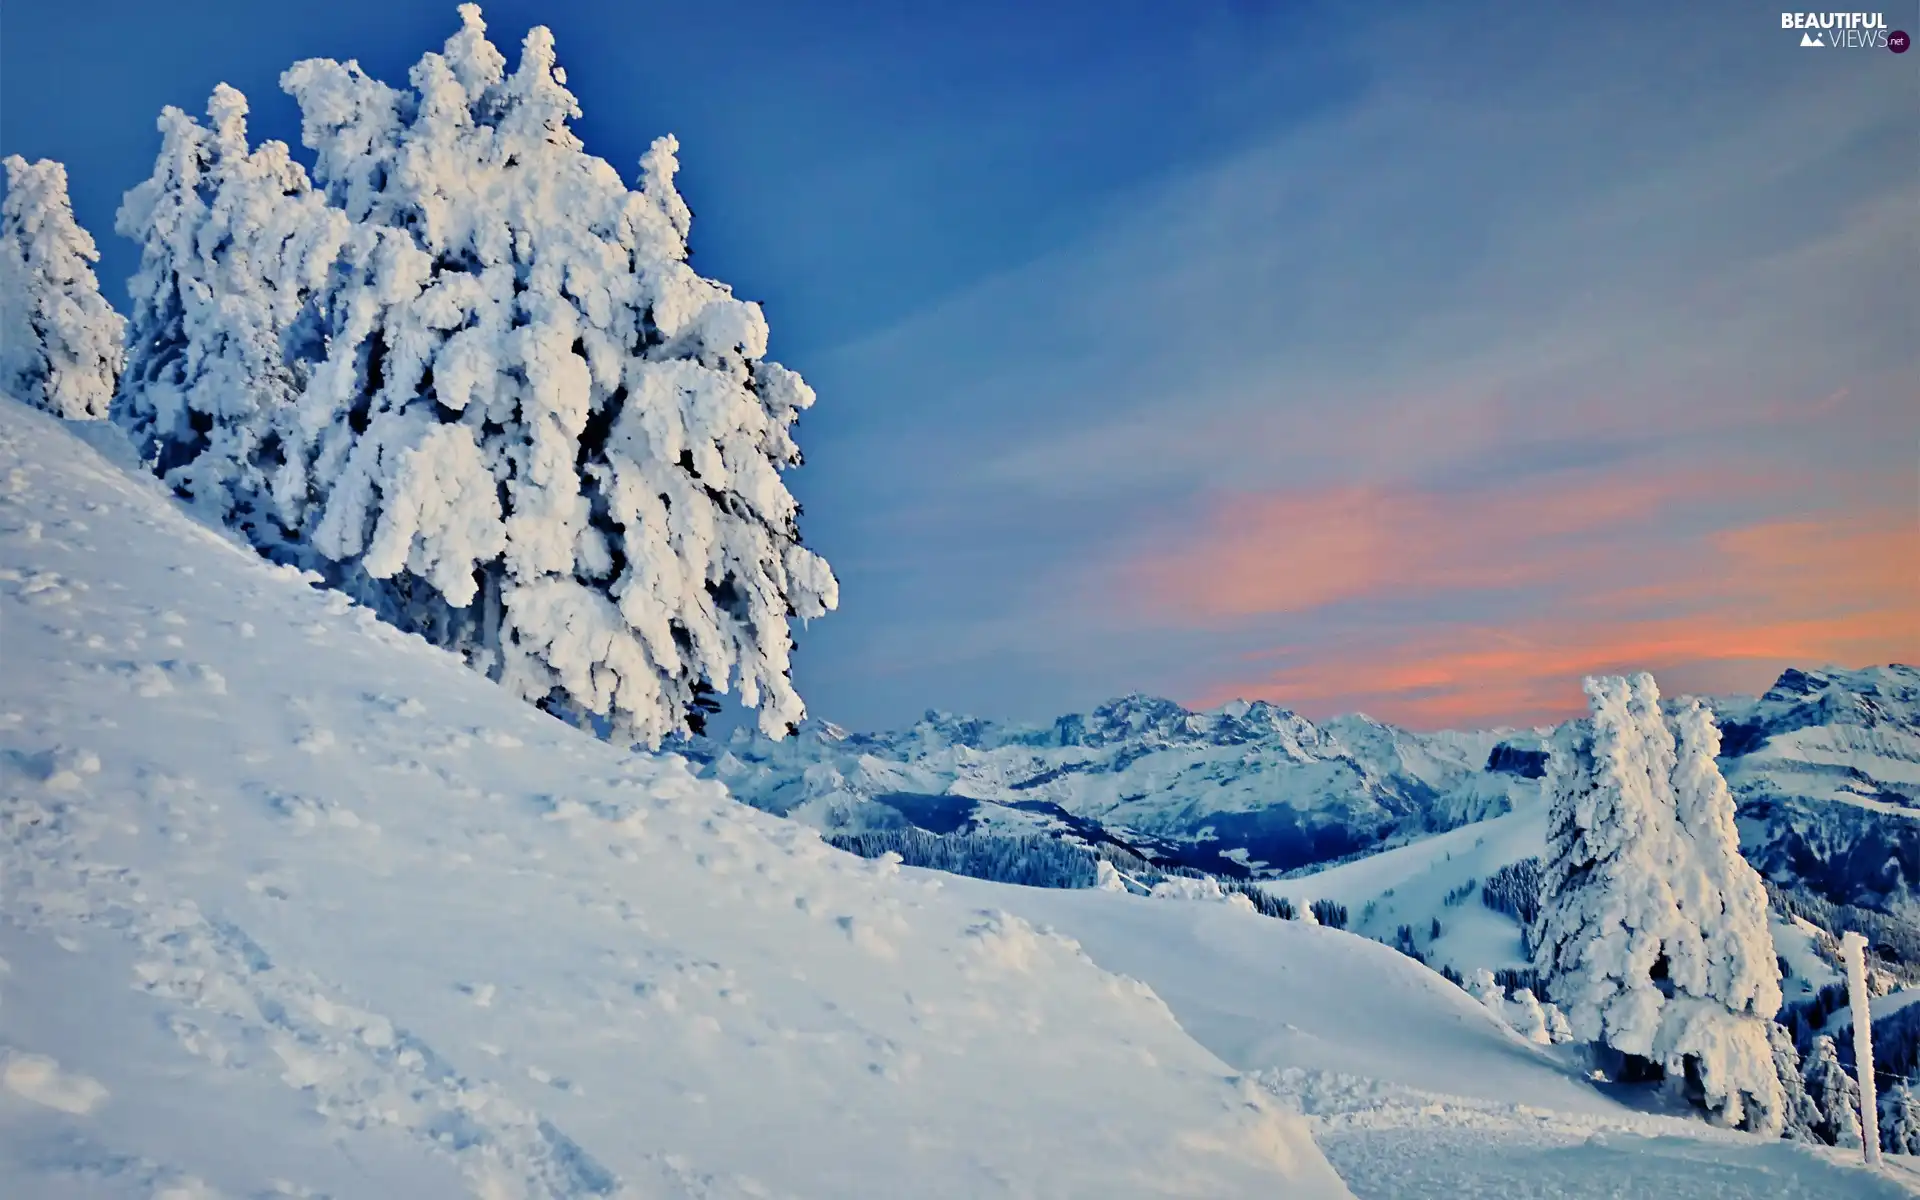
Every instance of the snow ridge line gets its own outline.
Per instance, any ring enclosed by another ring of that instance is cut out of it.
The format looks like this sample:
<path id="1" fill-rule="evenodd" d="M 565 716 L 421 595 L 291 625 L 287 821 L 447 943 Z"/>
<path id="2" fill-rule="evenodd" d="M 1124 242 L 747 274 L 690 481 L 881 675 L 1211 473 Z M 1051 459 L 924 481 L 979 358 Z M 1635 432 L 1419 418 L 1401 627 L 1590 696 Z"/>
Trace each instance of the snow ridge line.
<path id="1" fill-rule="evenodd" d="M 349 1001 L 311 974 L 276 963 L 269 952 L 237 925 L 203 914 L 193 902 L 165 900 L 130 870 L 89 860 L 87 849 L 98 821 L 75 802 L 42 803 L 14 788 L 0 794 L 0 905 L 15 921 L 53 934 L 104 925 L 134 942 L 145 955 L 135 968 L 139 989 L 180 1007 L 169 1023 L 185 1050 L 217 1066 L 244 1067 L 257 1049 L 279 1057 L 282 1082 L 310 1094 L 314 1110 L 328 1121 L 354 1128 L 395 1126 L 455 1161 L 477 1195 L 493 1200 L 571 1200 L 627 1194 L 619 1179 L 547 1119 L 461 1073 L 419 1038 Z M 222 1038 L 238 1032 L 242 1045 Z"/>

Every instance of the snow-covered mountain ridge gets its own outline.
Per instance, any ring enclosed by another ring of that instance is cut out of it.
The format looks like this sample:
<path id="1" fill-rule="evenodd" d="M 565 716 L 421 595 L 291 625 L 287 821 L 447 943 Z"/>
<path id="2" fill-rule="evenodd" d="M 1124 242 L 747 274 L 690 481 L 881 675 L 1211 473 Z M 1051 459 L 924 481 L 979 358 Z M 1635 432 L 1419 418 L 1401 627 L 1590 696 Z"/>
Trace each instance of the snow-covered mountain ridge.
<path id="1" fill-rule="evenodd" d="M 696 750 L 704 771 L 758 807 L 845 834 L 911 825 L 933 832 L 1048 832 L 1120 843 L 1202 869 L 1272 875 L 1437 833 L 1532 805 L 1539 795 L 1550 728 L 1419 733 L 1354 715 L 1317 722 L 1264 701 L 1234 703 L 1197 713 L 1165 699 L 1132 695 L 1039 726 L 930 713 L 905 731 L 858 735 L 818 721 L 778 744 L 744 732 Z M 1724 734 L 1722 765 L 1740 804 L 1747 856 L 1778 880 L 1804 883 L 1838 900 L 1884 905 L 1912 899 L 1920 877 L 1920 669 L 1895 665 L 1855 670 L 1787 670 L 1763 696 L 1714 699 Z"/>

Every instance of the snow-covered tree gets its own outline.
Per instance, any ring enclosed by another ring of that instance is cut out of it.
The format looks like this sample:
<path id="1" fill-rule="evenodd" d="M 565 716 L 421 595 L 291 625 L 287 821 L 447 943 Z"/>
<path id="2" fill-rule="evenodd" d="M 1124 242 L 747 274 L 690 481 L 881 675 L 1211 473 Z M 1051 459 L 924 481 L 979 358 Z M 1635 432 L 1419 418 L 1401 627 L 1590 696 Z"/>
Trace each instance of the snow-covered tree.
<path id="1" fill-rule="evenodd" d="M 1900 1080 L 1881 1096 L 1879 1128 L 1882 1149 L 1887 1153 L 1909 1155 L 1920 1155 L 1920 1095 L 1908 1080 Z"/>
<path id="2" fill-rule="evenodd" d="M 301 61 L 280 80 L 303 110 L 303 142 L 317 153 L 313 183 L 276 142 L 249 151 L 240 93 L 217 89 L 204 127 L 168 109 L 156 172 L 122 206 L 121 229 L 142 243 L 133 356 L 115 413 L 177 491 L 211 505 L 268 553 L 313 568 L 393 621 L 463 655 L 519 695 L 621 740 L 652 745 L 715 709 L 714 694 L 734 692 L 777 737 L 805 712 L 791 681 L 791 618 L 812 619 L 836 607 L 837 584 L 825 561 L 800 544 L 798 507 L 780 473 L 801 461 L 791 426 L 814 395 L 798 375 L 766 358 L 768 330 L 761 310 L 687 265 L 690 212 L 675 188 L 677 141 L 662 137 L 643 158 L 635 191 L 568 128 L 579 113 L 544 27 L 529 33 L 516 70 L 486 38 L 478 7 L 464 5 L 460 30 L 394 89 L 347 62 Z"/>
<path id="3" fill-rule="evenodd" d="M 1668 879 L 1675 843 L 1675 815 L 1654 798 L 1646 733 L 1632 709 L 1640 678 L 1594 677 L 1584 681 L 1592 710 L 1589 723 L 1566 725 L 1551 745 L 1547 785 L 1550 800 L 1548 851 L 1542 862 L 1540 913 L 1533 932 L 1534 962 L 1577 1037 L 1639 1060 L 1653 1060 L 1665 996 L 1655 977 L 1665 978 L 1669 963 L 1668 944 L 1685 925 Z"/>
<path id="4" fill-rule="evenodd" d="M 1822 1142 L 1844 1148 L 1861 1148 L 1862 1142 L 1859 1108 L 1860 1094 L 1857 1083 L 1845 1072 L 1832 1037 L 1821 1035 L 1816 1037 L 1803 1063 L 1802 1078 L 1806 1095 L 1819 1112 L 1821 1118 L 1813 1130 Z"/>
<path id="5" fill-rule="evenodd" d="M 1786 1028 L 1775 1022 L 1769 1022 L 1768 1035 L 1774 1069 L 1782 1091 L 1782 1136 L 1791 1140 L 1818 1143 L 1821 1139 L 1818 1130 L 1824 1122 L 1824 1115 L 1807 1091 L 1803 1080 L 1800 1059 L 1791 1035 Z"/>
<path id="6" fill-rule="evenodd" d="M 1557 1005 L 1549 1002 L 1542 1004 L 1550 1043 L 1556 1045 L 1566 1044 L 1575 1040 L 1575 1036 L 1564 1014 Z"/>
<path id="7" fill-rule="evenodd" d="M 1496 1012 L 1500 1012 L 1504 997 L 1503 991 L 1498 984 L 1492 971 L 1484 966 L 1471 971 L 1466 978 L 1465 987 L 1469 994 L 1483 1005 Z"/>
<path id="8" fill-rule="evenodd" d="M 567 123 L 580 114 L 545 28 L 531 31 L 514 72 L 487 39 L 477 6 L 461 7 L 462 29 L 412 69 L 409 89 L 393 89 L 331 59 L 299 62 L 281 80 L 303 109 L 303 141 L 318 153 L 315 178 L 347 216 L 385 235 L 330 298 L 329 353 L 301 402 L 301 428 L 315 432 L 306 490 L 327 496 L 312 542 L 340 580 L 405 624 L 460 650 L 521 696 L 600 723 L 619 739 L 654 744 L 712 707 L 708 694 L 735 691 L 776 737 L 805 712 L 790 679 L 791 617 L 816 618 L 837 605 L 837 584 L 825 561 L 800 544 L 798 508 L 780 473 L 801 460 L 790 427 L 814 395 L 798 375 L 766 358 L 768 328 L 760 309 L 687 265 L 690 213 L 675 188 L 677 141 L 662 137 L 642 159 L 639 189 L 629 191 L 610 164 L 587 154 Z"/>
<path id="9" fill-rule="evenodd" d="M 93 268 L 99 257 L 95 241 L 73 216 L 64 164 L 49 160 L 30 163 L 16 154 L 5 159 L 7 194 L 0 211 L 0 392 L 67 419 L 94 419 L 106 416 L 124 358 L 125 321 L 101 295 Z"/>
<path id="10" fill-rule="evenodd" d="M 1521 988 L 1505 1004 L 1505 1014 L 1510 1025 L 1523 1037 L 1532 1042 L 1543 1045 L 1553 1044 L 1545 1009 L 1530 989 Z"/>
<path id="11" fill-rule="evenodd" d="M 282 142 L 248 150 L 245 96 L 223 83 L 211 95 L 205 127 L 172 106 L 158 119 L 162 142 L 152 175 L 126 195 L 118 215 L 118 231 L 141 244 L 141 266 L 128 285 L 134 302 L 127 365 L 113 412 L 149 465 L 181 495 L 242 531 L 263 550 L 281 551 L 304 537 L 305 492 L 275 493 L 289 476 L 289 449 L 299 441 L 292 406 L 321 347 L 317 297 L 351 238 L 350 223 L 318 194 Z"/>
<path id="12" fill-rule="evenodd" d="M 1710 714 L 1696 700 L 1682 703 L 1670 725 L 1653 678 L 1644 674 L 1586 681 L 1593 712 L 1589 730 L 1574 729 L 1558 738 L 1550 763 L 1551 825 L 1534 940 L 1537 966 L 1577 1036 L 1626 1055 L 1639 1071 L 1683 1078 L 1700 1103 L 1724 1123 L 1763 1133 L 1779 1133 L 1787 1113 L 1767 1029 L 1780 1004 L 1779 975 L 1767 925 L 1765 891 L 1757 875 L 1739 856 L 1732 800 L 1715 762 L 1720 740 Z"/>
<path id="13" fill-rule="evenodd" d="M 1768 1033 L 1781 1003 L 1779 966 L 1768 925 L 1766 892 L 1757 872 L 1739 855 L 1734 803 L 1716 762 L 1721 739 L 1711 714 L 1698 700 L 1682 701 L 1672 719 L 1674 754 L 1669 774 L 1680 832 L 1670 878 L 1688 934 L 1674 942 L 1670 978 L 1674 991 L 1663 1013 L 1659 1052 L 1663 1061 L 1683 1064 L 1701 1086 L 1705 1106 L 1727 1123 L 1763 1133 L 1779 1133 L 1786 1119 L 1785 1102 Z M 1642 719 L 1664 732 L 1668 727 L 1655 706 Z"/>

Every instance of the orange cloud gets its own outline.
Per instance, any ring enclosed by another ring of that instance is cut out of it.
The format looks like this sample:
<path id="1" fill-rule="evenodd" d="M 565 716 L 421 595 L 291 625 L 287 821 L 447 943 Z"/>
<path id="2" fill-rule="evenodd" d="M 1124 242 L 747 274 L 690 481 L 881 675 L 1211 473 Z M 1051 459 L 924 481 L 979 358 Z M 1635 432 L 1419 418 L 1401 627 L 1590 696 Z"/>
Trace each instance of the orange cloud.
<path id="1" fill-rule="evenodd" d="M 1711 691 L 1759 689 L 1786 664 L 1920 662 L 1920 521 L 1894 508 L 1761 522 L 1672 542 L 1620 536 L 1575 550 L 1554 542 L 1565 534 L 1622 534 L 1675 495 L 1655 487 L 1562 493 L 1489 522 L 1484 499 L 1448 508 L 1395 503 L 1322 507 L 1323 523 L 1310 534 L 1293 533 L 1290 522 L 1266 523 L 1279 512 L 1297 518 L 1312 508 L 1298 503 L 1261 509 L 1262 525 L 1291 554 L 1293 570 L 1310 574 L 1328 560 L 1337 568 L 1305 583 L 1262 565 L 1250 546 L 1204 537 L 1188 554 L 1189 578 L 1146 572 L 1162 588 L 1155 600 L 1197 602 L 1207 588 L 1217 589 L 1198 609 L 1208 617 L 1259 612 L 1296 612 L 1392 587 L 1441 588 L 1554 578 L 1552 611 L 1505 624 L 1483 620 L 1430 625 L 1386 645 L 1358 645 L 1351 635 L 1283 655 L 1288 665 L 1256 677 L 1226 680 L 1203 689 L 1196 703 L 1263 697 L 1315 714 L 1357 710 L 1416 727 L 1539 723 L 1583 710 L 1578 682 L 1584 674 L 1644 669 L 1662 674 L 1671 690 Z M 1316 557 L 1315 552 L 1356 528 L 1371 531 L 1367 550 Z M 1504 547 L 1507 558 L 1482 548 L 1490 542 Z M 1394 520 L 1410 528 L 1383 533 Z"/>
<path id="2" fill-rule="evenodd" d="M 1573 540 L 1643 524 L 1676 502 L 1753 485 L 1744 480 L 1696 474 L 1673 479 L 1585 478 L 1572 484 L 1461 494 L 1392 489 L 1348 488 L 1232 497 L 1215 504 L 1202 530 L 1134 556 L 1119 569 L 1118 591 L 1149 612 L 1181 621 L 1304 612 L 1377 593 L 1503 588 L 1562 576 Z"/>

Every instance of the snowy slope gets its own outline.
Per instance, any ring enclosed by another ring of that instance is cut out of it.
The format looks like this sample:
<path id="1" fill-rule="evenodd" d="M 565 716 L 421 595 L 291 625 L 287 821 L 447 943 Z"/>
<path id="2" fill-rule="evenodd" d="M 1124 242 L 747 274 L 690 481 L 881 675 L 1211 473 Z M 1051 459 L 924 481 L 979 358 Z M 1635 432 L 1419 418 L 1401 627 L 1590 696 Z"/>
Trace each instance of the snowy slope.
<path id="1" fill-rule="evenodd" d="M 1465 975 L 1477 968 L 1493 970 L 1527 965 L 1520 927 L 1513 917 L 1483 905 L 1479 885 L 1501 867 L 1544 852 L 1546 819 L 1544 802 L 1534 798 L 1509 814 L 1316 873 L 1265 885 L 1302 908 L 1319 899 L 1333 900 L 1348 907 L 1350 931 L 1389 941 L 1402 923 L 1413 927 L 1417 946 L 1433 968 L 1450 965 Z M 1433 919 L 1441 920 L 1440 938 L 1430 937 Z M 1446 903 L 1449 895 L 1460 897 L 1454 904 Z"/>
<path id="2" fill-rule="evenodd" d="M 1038 925 L 1074 937 L 1098 962 L 1149 984 L 1197 1040 L 1309 1117 L 1318 1142 L 1357 1196 L 1373 1200 L 1437 1197 L 1658 1197 L 1662 1200 L 1836 1200 L 1920 1193 L 1910 1162 L 1890 1157 L 1886 1176 L 1860 1169 L 1855 1155 L 1713 1129 L 1696 1120 L 1639 1112 L 1594 1089 L 1551 1052 L 1521 1040 L 1464 992 L 1395 951 L 1343 932 L 1265 918 L 1221 903 L 1136 897 L 1112 892 L 1026 889 L 942 875 L 948 892 L 1001 905 Z"/>
<path id="3" fill-rule="evenodd" d="M 445 656 L 250 556 L 177 513 L 151 483 L 126 477 L 47 418 L 0 399 L 0 1006 L 0 1196 L 563 1197 L 1345 1195 L 1302 1124 L 1182 1032 L 1159 1000 L 993 905 L 831 850 L 810 830 L 751 811 L 670 759 L 624 754 L 551 721 Z"/>

